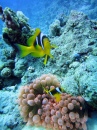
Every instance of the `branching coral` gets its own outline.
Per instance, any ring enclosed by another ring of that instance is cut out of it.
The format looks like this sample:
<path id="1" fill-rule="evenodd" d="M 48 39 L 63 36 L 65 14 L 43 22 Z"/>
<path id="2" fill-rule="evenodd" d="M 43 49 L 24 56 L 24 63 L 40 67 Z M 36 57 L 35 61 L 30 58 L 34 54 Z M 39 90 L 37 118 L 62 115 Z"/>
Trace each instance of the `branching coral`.
<path id="1" fill-rule="evenodd" d="M 54 87 L 60 87 L 60 84 L 55 76 L 50 74 L 46 74 L 48 75 L 43 75 L 39 78 L 38 78 L 30 84 L 25 86 L 21 88 L 20 93 L 18 99 L 19 106 L 21 115 L 26 123 L 27 122 L 28 125 L 44 126 L 46 129 L 61 130 L 87 130 L 86 124 L 87 118 L 87 114 L 85 108 L 85 102 L 83 98 L 81 96 L 75 97 L 71 95 L 66 93 L 62 93 L 61 96 L 61 100 L 58 102 L 56 102 L 55 98 L 54 98 L 49 94 L 45 93 L 44 89 L 43 89 L 44 87 L 49 90 Z"/>

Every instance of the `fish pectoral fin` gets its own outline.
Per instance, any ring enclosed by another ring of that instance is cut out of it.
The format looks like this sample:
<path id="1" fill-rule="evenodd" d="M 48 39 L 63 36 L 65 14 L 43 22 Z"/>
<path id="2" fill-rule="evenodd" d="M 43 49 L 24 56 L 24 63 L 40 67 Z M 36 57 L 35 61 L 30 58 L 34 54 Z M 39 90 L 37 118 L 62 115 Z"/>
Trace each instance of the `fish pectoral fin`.
<path id="1" fill-rule="evenodd" d="M 44 65 L 46 65 L 48 59 L 48 55 L 46 55 L 44 61 Z M 50 58 L 52 58 L 54 57 L 50 54 L 49 53 Z"/>
<path id="2" fill-rule="evenodd" d="M 63 86 L 60 87 L 62 88 L 60 88 L 62 93 L 66 92 Z"/>
<path id="3" fill-rule="evenodd" d="M 58 48 L 58 46 L 54 44 L 53 45 L 52 43 L 51 48 Z"/>
<path id="4" fill-rule="evenodd" d="M 31 51 L 30 47 L 29 47 L 19 44 L 14 45 L 18 48 L 21 59 L 22 58 L 26 56 L 31 53 Z"/>
<path id="5" fill-rule="evenodd" d="M 50 58 L 55 58 L 50 54 L 49 54 Z"/>

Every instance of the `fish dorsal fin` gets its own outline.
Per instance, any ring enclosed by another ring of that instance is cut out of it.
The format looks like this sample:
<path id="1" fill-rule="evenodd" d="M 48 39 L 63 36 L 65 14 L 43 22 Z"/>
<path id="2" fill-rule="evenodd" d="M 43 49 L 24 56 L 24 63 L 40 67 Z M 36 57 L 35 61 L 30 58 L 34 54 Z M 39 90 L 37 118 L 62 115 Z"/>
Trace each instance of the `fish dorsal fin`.
<path id="1" fill-rule="evenodd" d="M 34 45 L 34 44 L 36 40 L 36 38 L 40 33 L 41 32 L 39 28 L 36 28 L 35 32 L 27 41 L 27 45 L 30 46 Z"/>

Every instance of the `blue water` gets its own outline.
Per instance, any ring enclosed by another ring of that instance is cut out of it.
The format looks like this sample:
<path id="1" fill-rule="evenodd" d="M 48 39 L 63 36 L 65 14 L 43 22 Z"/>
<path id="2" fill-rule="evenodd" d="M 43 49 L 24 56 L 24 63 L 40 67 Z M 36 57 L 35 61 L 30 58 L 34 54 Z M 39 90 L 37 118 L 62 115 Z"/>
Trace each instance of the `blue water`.
<path id="1" fill-rule="evenodd" d="M 71 10 L 76 10 L 85 12 L 88 16 L 94 19 L 96 19 L 97 17 L 97 0 L 65 0 L 13 0 L 0 0 L 0 4 L 3 8 L 8 7 L 9 7 L 14 11 L 22 11 L 29 19 L 29 24 L 34 28 L 39 27 L 44 32 L 48 33 L 49 27 L 49 26 L 54 20 L 55 19 L 61 17 L 59 16 L 63 14 L 67 15 L 69 14 Z M 3 24 L 0 20 L 0 32 L 1 32 Z"/>

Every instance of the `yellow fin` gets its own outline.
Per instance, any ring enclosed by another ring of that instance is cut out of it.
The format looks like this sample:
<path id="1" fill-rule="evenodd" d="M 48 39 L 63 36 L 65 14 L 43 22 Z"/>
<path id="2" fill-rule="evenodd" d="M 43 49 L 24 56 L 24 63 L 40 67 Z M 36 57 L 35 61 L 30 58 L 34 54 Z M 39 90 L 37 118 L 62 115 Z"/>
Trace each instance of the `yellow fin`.
<path id="1" fill-rule="evenodd" d="M 47 61 L 47 56 L 46 54 L 44 61 L 44 65 L 46 65 Z"/>
<path id="2" fill-rule="evenodd" d="M 45 66 L 46 64 L 48 59 L 48 55 L 46 55 L 43 63 L 44 63 Z M 54 57 L 50 54 L 49 53 L 50 58 L 52 58 Z"/>
<path id="3" fill-rule="evenodd" d="M 44 92 L 45 91 L 48 95 L 49 92 L 46 88 L 42 86 Z"/>
<path id="4" fill-rule="evenodd" d="M 60 86 L 62 87 L 60 88 L 62 93 L 65 92 L 66 92 L 64 88 L 65 87 Z"/>
<path id="5" fill-rule="evenodd" d="M 50 58 L 55 58 L 50 54 L 49 54 Z"/>
<path id="6" fill-rule="evenodd" d="M 35 46 L 36 50 L 40 51 L 43 50 L 41 46 L 37 45 Z"/>
<path id="7" fill-rule="evenodd" d="M 25 45 L 16 44 L 17 49 L 18 48 L 20 55 L 20 57 L 24 57 L 31 53 L 31 51 L 30 47 L 24 46 Z"/>
<path id="8" fill-rule="evenodd" d="M 32 56 L 37 57 L 43 57 L 45 54 L 42 48 L 38 45 L 35 46 L 35 51 L 31 53 Z"/>
<path id="9" fill-rule="evenodd" d="M 61 94 L 59 93 L 57 93 L 53 95 L 55 97 L 55 101 L 58 102 L 61 100 Z"/>
<path id="10" fill-rule="evenodd" d="M 51 48 L 58 48 L 58 46 L 54 44 L 53 45 L 52 43 Z"/>
<path id="11" fill-rule="evenodd" d="M 35 33 L 32 35 L 34 36 L 32 36 L 27 40 L 27 44 L 28 46 L 32 46 L 35 42 L 36 38 L 40 33 L 41 32 L 39 28 L 36 28 Z"/>
<path id="12" fill-rule="evenodd" d="M 36 50 L 37 51 L 34 51 L 30 53 L 32 55 L 30 56 L 37 57 L 43 57 L 45 55 L 43 51 L 40 51 L 40 52 Z"/>

